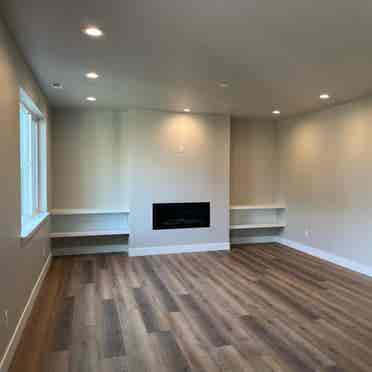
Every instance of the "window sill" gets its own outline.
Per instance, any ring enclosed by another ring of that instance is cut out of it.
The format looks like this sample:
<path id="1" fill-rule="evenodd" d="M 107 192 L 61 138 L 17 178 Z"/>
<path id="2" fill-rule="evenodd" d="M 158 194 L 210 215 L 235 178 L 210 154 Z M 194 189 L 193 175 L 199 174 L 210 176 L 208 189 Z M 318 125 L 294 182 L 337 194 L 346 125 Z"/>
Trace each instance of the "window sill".
<path id="1" fill-rule="evenodd" d="M 22 239 L 26 239 L 30 237 L 36 230 L 45 220 L 49 215 L 49 212 L 41 212 L 30 221 L 27 225 L 22 227 L 21 236 Z"/>

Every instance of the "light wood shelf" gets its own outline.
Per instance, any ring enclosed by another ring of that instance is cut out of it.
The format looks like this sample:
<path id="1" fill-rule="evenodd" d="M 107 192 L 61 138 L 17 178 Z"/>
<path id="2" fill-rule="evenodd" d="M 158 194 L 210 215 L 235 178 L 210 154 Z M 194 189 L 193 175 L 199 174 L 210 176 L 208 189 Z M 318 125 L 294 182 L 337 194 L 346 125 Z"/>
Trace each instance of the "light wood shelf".
<path id="1" fill-rule="evenodd" d="M 129 235 L 129 210 L 94 209 L 53 209 L 52 214 L 50 238 L 81 237 L 106 236 L 112 236 Z"/>
<path id="2" fill-rule="evenodd" d="M 282 223 L 266 223 L 264 224 L 246 224 L 232 225 L 230 226 L 230 230 L 240 230 L 255 229 L 259 229 L 278 228 L 282 228 L 286 227 L 286 224 Z"/>
<path id="3" fill-rule="evenodd" d="M 129 235 L 129 230 L 101 230 L 97 230 L 95 231 L 84 231 L 62 232 L 53 232 L 48 235 L 52 238 L 74 237 L 79 237 L 100 236 L 112 236 Z"/>
<path id="4" fill-rule="evenodd" d="M 286 206 L 285 205 L 277 204 L 268 204 L 266 205 L 234 205 L 230 206 L 230 210 L 278 210 L 282 209 L 282 210 L 286 209 Z"/>
<path id="5" fill-rule="evenodd" d="M 54 209 L 49 212 L 53 215 L 79 215 L 100 214 L 129 214 L 131 210 L 127 209 L 122 210 L 96 209 Z"/>

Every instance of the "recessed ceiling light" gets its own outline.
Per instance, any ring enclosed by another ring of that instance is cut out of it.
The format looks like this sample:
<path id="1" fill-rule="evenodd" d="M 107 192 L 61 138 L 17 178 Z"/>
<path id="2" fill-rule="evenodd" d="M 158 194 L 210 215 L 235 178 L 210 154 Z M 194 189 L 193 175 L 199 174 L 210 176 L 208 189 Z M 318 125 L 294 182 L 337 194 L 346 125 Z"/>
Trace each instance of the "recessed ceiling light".
<path id="1" fill-rule="evenodd" d="M 228 88 L 229 86 L 229 84 L 225 82 L 222 82 L 218 83 L 218 84 L 220 88 Z"/>
<path id="2" fill-rule="evenodd" d="M 95 72 L 89 72 L 85 74 L 86 77 L 90 79 L 96 79 L 100 76 Z"/>
<path id="3" fill-rule="evenodd" d="M 319 98 L 323 100 L 326 100 L 330 98 L 330 95 L 326 93 L 324 93 L 320 95 Z"/>
<path id="4" fill-rule="evenodd" d="M 51 85 L 52 88 L 57 89 L 63 89 L 63 88 L 62 84 L 57 82 L 53 82 Z"/>
<path id="5" fill-rule="evenodd" d="M 97 27 L 95 26 L 89 26 L 85 28 L 84 27 L 83 32 L 88 36 L 97 38 L 103 36 L 103 31 Z"/>
<path id="6" fill-rule="evenodd" d="M 184 108 L 184 110 L 182 111 L 187 112 L 191 112 L 191 109 L 189 108 Z"/>
<path id="7" fill-rule="evenodd" d="M 281 112 L 278 110 L 274 110 L 273 109 L 272 114 L 276 115 L 280 115 Z"/>
<path id="8" fill-rule="evenodd" d="M 91 96 L 87 97 L 86 96 L 86 101 L 95 102 L 96 100 L 96 98 Z"/>

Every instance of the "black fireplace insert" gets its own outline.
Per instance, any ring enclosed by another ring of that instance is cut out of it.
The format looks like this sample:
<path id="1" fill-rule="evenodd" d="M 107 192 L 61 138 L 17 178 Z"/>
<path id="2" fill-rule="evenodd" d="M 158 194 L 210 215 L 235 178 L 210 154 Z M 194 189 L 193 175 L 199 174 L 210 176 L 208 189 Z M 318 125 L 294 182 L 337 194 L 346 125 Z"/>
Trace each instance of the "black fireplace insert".
<path id="1" fill-rule="evenodd" d="M 210 202 L 192 202 L 188 203 L 159 203 L 153 204 L 153 230 L 172 229 L 199 228 L 206 228 L 210 227 Z"/>

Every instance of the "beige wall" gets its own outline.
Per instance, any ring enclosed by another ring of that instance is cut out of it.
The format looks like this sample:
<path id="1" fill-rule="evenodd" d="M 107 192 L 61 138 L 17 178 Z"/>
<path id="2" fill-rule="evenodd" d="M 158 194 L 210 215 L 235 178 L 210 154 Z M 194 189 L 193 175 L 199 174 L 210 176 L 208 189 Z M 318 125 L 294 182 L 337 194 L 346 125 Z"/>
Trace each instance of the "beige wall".
<path id="1" fill-rule="evenodd" d="M 229 170 L 230 120 L 227 116 L 182 114 L 151 111 L 143 111 L 129 110 L 130 141 L 131 199 L 131 227 L 130 246 L 134 248 L 140 247 L 208 243 L 225 243 L 229 241 Z M 211 201 L 211 228 L 158 231 L 152 231 L 152 204 L 158 202 L 186 202 L 193 202 L 204 201 Z"/>
<path id="2" fill-rule="evenodd" d="M 45 261 L 49 249 L 48 228 L 45 224 L 34 237 L 26 244 L 21 242 L 20 235 L 20 181 L 19 148 L 19 86 L 23 87 L 42 111 L 47 115 L 47 104 L 32 75 L 1 20 L 0 21 L 0 80 L 1 84 L 0 105 L 0 171 L 1 181 L 0 204 L 0 316 L 3 321 L 3 310 L 8 309 L 9 317 L 9 328 L 5 327 L 4 321 L 0 322 L 0 361 L 33 287 Z"/>
<path id="3" fill-rule="evenodd" d="M 54 109 L 52 113 L 52 149 L 53 169 L 52 173 L 53 193 L 52 209 L 125 209 L 129 207 L 128 192 L 128 141 L 126 117 L 126 113 L 106 110 L 86 109 Z"/>
<path id="4" fill-rule="evenodd" d="M 268 204 L 276 202 L 278 189 L 277 178 L 278 165 L 276 133 L 276 125 L 274 121 L 262 121 L 239 118 L 233 118 L 231 122 L 231 157 L 230 162 L 231 166 L 230 189 L 230 194 L 231 204 L 235 205 L 240 204 Z"/>
<path id="5" fill-rule="evenodd" d="M 281 194 L 288 206 L 287 227 L 283 235 L 286 238 L 368 265 L 372 265 L 372 148 L 371 144 L 372 132 L 372 98 L 358 101 L 301 117 L 285 121 L 279 123 L 280 177 Z M 309 237 L 305 237 L 305 229 L 310 231 Z"/>

